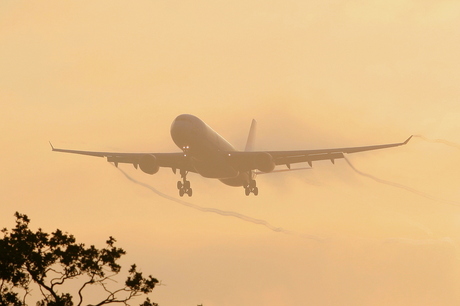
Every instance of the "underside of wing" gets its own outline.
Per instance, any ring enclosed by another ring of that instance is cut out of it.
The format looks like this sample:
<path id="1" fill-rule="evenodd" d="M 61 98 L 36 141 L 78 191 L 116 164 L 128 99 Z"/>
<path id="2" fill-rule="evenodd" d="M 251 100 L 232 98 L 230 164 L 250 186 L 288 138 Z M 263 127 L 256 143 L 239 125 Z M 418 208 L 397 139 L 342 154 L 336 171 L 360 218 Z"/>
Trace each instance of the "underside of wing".
<path id="1" fill-rule="evenodd" d="M 230 158 L 233 165 L 241 171 L 245 171 L 257 169 L 263 172 L 271 172 L 276 165 L 287 165 L 289 168 L 291 164 L 297 163 L 306 162 L 311 166 L 313 161 L 326 160 L 331 160 L 333 163 L 335 159 L 343 158 L 345 152 L 347 154 L 394 147 L 407 144 L 412 137 L 411 135 L 406 141 L 399 143 L 377 145 L 356 147 L 334 148 L 328 149 L 302 150 L 288 151 L 270 151 L 248 152 L 228 152 Z"/>
<path id="2" fill-rule="evenodd" d="M 113 162 L 117 167 L 119 163 L 125 163 L 132 164 L 136 169 L 139 168 L 146 173 L 153 174 L 157 172 L 160 167 L 167 167 L 174 170 L 179 169 L 192 172 L 196 172 L 192 166 L 189 159 L 182 153 L 133 153 L 111 152 L 107 152 L 85 151 L 54 148 L 51 144 L 52 151 L 59 152 L 76 154 L 100 157 L 106 157 L 108 162 Z"/>

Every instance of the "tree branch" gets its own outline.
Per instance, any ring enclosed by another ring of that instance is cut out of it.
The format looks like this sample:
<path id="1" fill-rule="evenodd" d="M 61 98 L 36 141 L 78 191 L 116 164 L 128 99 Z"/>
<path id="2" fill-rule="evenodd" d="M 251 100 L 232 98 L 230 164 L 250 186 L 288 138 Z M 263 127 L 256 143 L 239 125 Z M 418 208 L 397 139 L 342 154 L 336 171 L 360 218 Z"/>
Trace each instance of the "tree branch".
<path id="1" fill-rule="evenodd" d="M 49 301 L 49 298 L 48 297 L 43 290 L 44 289 L 40 286 L 39 285 L 39 289 L 42 295 L 45 299 L 47 301 Z"/>
<path id="2" fill-rule="evenodd" d="M 52 268 L 48 268 L 45 272 L 46 275 L 47 273 L 51 271 L 59 275 L 60 275 L 60 277 L 56 277 L 50 280 L 51 287 L 52 289 L 54 285 L 62 280 L 66 273 L 58 271 Z M 55 283 L 54 281 L 59 281 Z"/>
<path id="3" fill-rule="evenodd" d="M 124 303 L 126 306 L 128 301 L 134 297 L 139 295 L 137 290 L 132 290 L 125 286 L 125 287 L 114 291 L 110 291 L 105 285 L 105 284 L 101 282 L 100 284 L 109 295 L 103 300 L 97 304 L 95 305 L 89 305 L 92 306 L 100 306 L 111 303 Z M 128 296 L 124 298 L 118 299 L 117 300 L 116 295 L 121 292 L 128 292 Z"/>
<path id="4" fill-rule="evenodd" d="M 71 279 L 77 277 L 81 275 L 83 275 L 83 273 L 79 272 L 77 274 L 77 272 L 73 274 L 66 274 L 68 273 L 63 274 L 60 278 L 56 278 L 50 281 L 51 285 L 51 289 L 55 290 L 54 289 L 54 286 L 58 285 L 62 285 L 66 280 Z M 54 283 L 53 282 L 54 280 L 60 280 Z"/>
<path id="5" fill-rule="evenodd" d="M 83 298 L 82 294 L 81 294 L 84 288 L 89 284 L 93 284 L 94 282 L 94 276 L 92 276 L 90 280 L 84 283 L 80 289 L 79 288 L 78 294 L 80 299 L 78 305 L 79 306 L 80 306 L 83 300 Z"/>
<path id="6" fill-rule="evenodd" d="M 41 289 L 42 287 L 45 289 L 52 295 L 56 302 L 57 300 L 58 302 L 59 298 L 52 288 L 46 285 L 43 280 L 36 277 L 35 273 L 31 272 L 28 266 L 27 268 L 27 272 L 28 271 L 32 278 L 40 287 Z M 43 292 L 42 293 L 44 296 Z"/>
<path id="7" fill-rule="evenodd" d="M 24 286 L 25 293 L 23 297 L 23 305 L 27 305 L 26 303 L 26 299 L 28 295 L 29 295 L 32 290 L 29 290 L 28 286 L 26 286 L 25 288 Z"/>

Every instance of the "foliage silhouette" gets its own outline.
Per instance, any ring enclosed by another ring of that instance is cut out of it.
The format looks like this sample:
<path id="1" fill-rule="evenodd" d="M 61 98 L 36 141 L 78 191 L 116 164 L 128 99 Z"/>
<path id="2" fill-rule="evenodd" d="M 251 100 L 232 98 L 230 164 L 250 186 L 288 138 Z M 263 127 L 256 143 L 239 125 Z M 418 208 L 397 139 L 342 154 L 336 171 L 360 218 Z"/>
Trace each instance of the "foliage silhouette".
<path id="1" fill-rule="evenodd" d="M 99 306 L 114 303 L 127 305 L 134 297 L 150 293 L 159 281 L 151 276 L 144 277 L 134 264 L 130 267 L 127 278 L 122 287 L 115 289 L 108 285 L 108 281 L 113 281 L 113 277 L 120 273 L 122 267 L 116 262 L 120 257 L 126 254 L 124 250 L 115 246 L 116 241 L 112 236 L 106 241 L 107 246 L 99 250 L 93 246 L 87 247 L 83 244 L 77 243 L 74 236 L 63 232 L 59 229 L 50 234 L 43 232 L 40 228 L 35 233 L 29 229 L 30 219 L 25 215 L 16 212 L 16 227 L 9 231 L 5 229 L 1 230 L 4 236 L 0 241 L 0 305 L 25 306 L 33 286 L 38 286 L 42 299 L 37 302 L 37 306 L 64 306 L 83 305 L 83 291 L 90 286 L 100 286 L 102 293 L 100 302 L 87 305 Z M 76 279 L 82 282 L 76 290 L 78 296 L 75 302 L 73 296 L 69 293 L 59 293 L 65 282 Z M 151 306 L 158 305 L 147 298 L 140 306 Z"/>

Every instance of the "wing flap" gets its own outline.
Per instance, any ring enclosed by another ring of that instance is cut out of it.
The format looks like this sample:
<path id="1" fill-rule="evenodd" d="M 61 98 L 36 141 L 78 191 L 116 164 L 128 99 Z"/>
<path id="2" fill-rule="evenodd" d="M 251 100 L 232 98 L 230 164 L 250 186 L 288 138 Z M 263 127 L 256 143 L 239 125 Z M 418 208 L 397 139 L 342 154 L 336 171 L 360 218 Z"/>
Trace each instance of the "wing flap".
<path id="1" fill-rule="evenodd" d="M 324 154 L 310 154 L 295 156 L 286 156 L 275 158 L 274 159 L 276 165 L 282 165 L 287 164 L 287 165 L 296 163 L 307 162 L 310 164 L 314 161 L 325 160 L 332 160 L 332 161 L 336 159 L 343 158 L 343 153 L 328 153 Z"/>

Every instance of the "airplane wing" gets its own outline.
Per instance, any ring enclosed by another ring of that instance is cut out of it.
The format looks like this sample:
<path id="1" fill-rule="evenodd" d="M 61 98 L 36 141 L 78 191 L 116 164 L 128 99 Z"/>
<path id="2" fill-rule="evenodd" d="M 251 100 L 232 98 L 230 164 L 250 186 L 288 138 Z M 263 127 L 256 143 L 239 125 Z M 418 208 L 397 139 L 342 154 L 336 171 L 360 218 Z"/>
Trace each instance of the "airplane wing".
<path id="1" fill-rule="evenodd" d="M 174 172 L 177 169 L 183 169 L 192 172 L 196 172 L 192 166 L 189 159 L 185 157 L 183 153 L 180 152 L 176 153 L 133 153 L 111 152 L 104 152 L 86 151 L 63 149 L 56 148 L 50 143 L 52 151 L 84 155 L 100 157 L 106 157 L 108 162 L 113 162 L 117 167 L 119 163 L 125 163 L 132 164 L 136 169 L 139 165 L 142 170 L 142 165 L 146 163 L 154 163 L 153 167 L 168 167 L 173 169 Z"/>
<path id="2" fill-rule="evenodd" d="M 399 146 L 407 144 L 412 137 L 411 135 L 406 141 L 400 143 L 355 147 L 307 150 L 282 151 L 236 152 L 227 152 L 235 165 L 241 165 L 244 169 L 240 170 L 251 170 L 258 169 L 257 163 L 261 160 L 267 161 L 267 156 L 271 157 L 275 165 L 286 165 L 289 169 L 291 164 L 297 163 L 306 162 L 311 166 L 313 161 L 326 160 L 330 160 L 334 163 L 334 159 L 344 158 L 344 153 L 348 154 L 366 151 L 375 150 Z"/>

